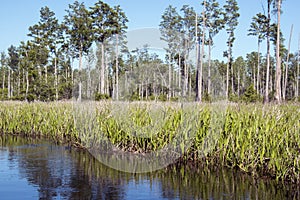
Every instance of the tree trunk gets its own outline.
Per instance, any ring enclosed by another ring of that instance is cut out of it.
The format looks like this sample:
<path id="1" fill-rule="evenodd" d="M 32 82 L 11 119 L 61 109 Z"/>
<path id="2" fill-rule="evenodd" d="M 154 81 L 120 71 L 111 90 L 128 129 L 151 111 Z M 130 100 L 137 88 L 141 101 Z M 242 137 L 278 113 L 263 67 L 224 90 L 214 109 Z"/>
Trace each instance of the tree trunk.
<path id="1" fill-rule="evenodd" d="M 256 70 L 255 72 L 256 66 L 253 66 L 253 86 L 255 91 L 256 89 Z"/>
<path id="2" fill-rule="evenodd" d="M 73 87 L 74 85 L 74 70 L 72 68 L 74 60 L 75 59 L 71 58 L 71 69 L 70 67 L 71 73 L 71 80 Z"/>
<path id="3" fill-rule="evenodd" d="M 203 65 L 204 59 L 203 61 L 205 51 L 204 50 L 205 40 L 206 22 L 205 11 L 206 13 L 206 1 L 204 0 L 202 16 L 203 18 L 203 25 L 201 47 L 200 63 L 199 72 L 197 74 L 198 78 L 197 91 L 197 99 L 195 99 L 199 102 L 202 102 L 202 77 Z"/>
<path id="4" fill-rule="evenodd" d="M 104 87 L 105 83 L 105 66 L 104 61 L 105 63 L 104 58 L 104 42 L 102 42 L 101 45 L 101 61 L 100 76 L 100 94 L 104 94 L 105 92 L 105 85 Z"/>
<path id="5" fill-rule="evenodd" d="M 105 82 L 104 87 L 104 94 L 110 94 L 110 85 L 111 85 L 109 80 L 108 65 L 108 56 L 105 56 L 104 69 Z M 104 56 L 105 54 L 107 52 L 104 52 Z M 113 88 L 113 85 L 112 86 Z"/>
<path id="6" fill-rule="evenodd" d="M 285 69 L 285 74 L 284 83 L 282 95 L 283 95 L 283 99 L 285 102 L 286 98 L 286 93 L 288 78 L 288 67 L 289 59 L 290 47 L 292 35 L 293 30 L 293 26 L 292 24 L 291 29 L 289 40 L 288 47 L 287 57 Z"/>
<path id="7" fill-rule="evenodd" d="M 297 67 L 296 82 L 296 91 L 295 93 L 296 101 L 298 101 L 299 93 L 299 79 L 300 77 L 299 70 L 300 54 L 300 35 L 299 33 L 298 44 L 298 50 L 297 63 Z"/>
<path id="8" fill-rule="evenodd" d="M 17 94 L 19 98 L 20 92 L 20 73 L 21 75 L 20 70 L 18 70 L 18 77 L 17 90 Z"/>
<path id="9" fill-rule="evenodd" d="M 172 71 L 170 70 L 172 70 L 171 65 L 171 54 L 169 54 L 169 59 L 168 72 L 169 70 L 168 74 L 169 78 L 168 76 L 168 100 L 170 100 L 171 96 L 172 89 L 171 88 L 172 75 Z"/>
<path id="10" fill-rule="evenodd" d="M 22 89 L 25 90 L 26 88 L 25 82 L 26 74 L 24 68 L 22 70 L 22 87 L 23 85 Z"/>
<path id="11" fill-rule="evenodd" d="M 203 69 L 204 57 L 205 52 L 204 48 L 205 42 L 206 23 L 206 0 L 204 0 L 203 9 L 202 17 L 203 17 L 202 39 L 201 48 L 200 66 L 200 72 L 199 76 L 200 74 L 199 81 L 200 82 L 199 89 L 199 97 L 198 101 L 201 102 L 202 102 L 202 82 L 203 76 L 202 78 L 203 73 Z"/>
<path id="12" fill-rule="evenodd" d="M 182 83 L 181 85 L 182 78 L 181 67 L 181 55 L 179 51 L 178 64 L 179 62 L 178 80 L 178 87 L 180 91 L 181 89 L 181 94 L 180 94 L 183 98 L 183 92 L 181 87 Z"/>
<path id="13" fill-rule="evenodd" d="M 116 34 L 116 78 L 115 76 L 116 84 L 116 92 L 115 90 L 116 97 L 115 95 L 117 102 L 119 99 L 119 80 L 118 78 L 119 74 L 119 70 L 118 55 L 119 57 L 118 52 L 118 44 L 119 46 L 118 41 L 118 34 Z"/>
<path id="14" fill-rule="evenodd" d="M 10 68 L 8 68 L 8 74 L 7 87 L 7 92 L 8 90 L 7 96 L 9 100 L 11 96 L 10 97 L 11 94 L 11 90 L 10 92 L 11 87 L 11 83 L 9 82 L 11 82 L 10 77 L 11 73 L 10 75 Z"/>
<path id="15" fill-rule="evenodd" d="M 270 17 L 270 8 L 271 0 L 268 0 L 268 16 L 267 33 L 267 58 L 266 75 L 265 92 L 264 103 L 269 103 L 269 86 L 270 70 Z"/>
<path id="16" fill-rule="evenodd" d="M 91 99 L 92 95 L 91 88 L 92 90 L 91 86 L 92 88 L 91 83 L 91 65 L 90 67 L 91 62 L 89 62 L 88 65 L 88 71 L 87 86 L 87 98 L 90 99 Z"/>
<path id="17" fill-rule="evenodd" d="M 47 72 L 47 65 L 45 65 L 45 83 L 47 84 L 48 83 Z"/>
<path id="18" fill-rule="evenodd" d="M 2 87 L 2 97 L 4 98 L 5 82 L 5 70 L 3 65 L 2 67 L 3 74 Z"/>
<path id="19" fill-rule="evenodd" d="M 200 97 L 200 93 L 199 89 L 200 85 L 199 81 L 200 83 L 199 76 L 200 72 L 199 63 L 199 48 L 198 31 L 198 16 L 196 12 L 195 25 L 195 29 L 196 45 L 196 99 L 194 100 L 199 101 Z"/>
<path id="20" fill-rule="evenodd" d="M 229 62 L 230 59 L 228 54 L 228 58 L 226 70 L 226 98 L 228 101 L 229 97 L 229 66 L 230 60 Z"/>
<path id="21" fill-rule="evenodd" d="M 233 64 L 229 65 L 231 66 L 231 91 L 232 89 L 231 93 L 234 94 L 235 93 L 234 86 L 234 68 Z"/>
<path id="22" fill-rule="evenodd" d="M 201 85 L 202 85 L 200 81 L 201 81 L 200 78 L 201 74 L 200 65 L 199 59 L 200 61 L 200 45 L 198 40 L 196 46 L 197 50 L 196 63 L 197 68 L 196 75 L 196 100 L 197 102 L 201 102 Z"/>
<path id="23" fill-rule="evenodd" d="M 11 92 L 10 97 L 13 98 L 14 90 L 14 82 L 15 84 L 14 79 L 14 72 L 12 69 L 11 79 L 12 79 L 11 83 L 11 87 L 10 92 Z"/>
<path id="24" fill-rule="evenodd" d="M 277 21 L 278 19 L 277 26 L 277 33 L 276 50 L 276 85 L 276 89 L 275 98 L 278 104 L 279 103 L 281 102 L 281 66 L 280 49 L 280 20 L 281 4 L 281 0 L 278 0 L 277 9 Z"/>
<path id="25" fill-rule="evenodd" d="M 190 65 L 188 69 L 189 73 L 189 77 L 188 81 L 189 87 L 188 85 L 189 89 L 189 98 L 191 98 L 192 92 L 192 79 L 190 69 Z"/>
<path id="26" fill-rule="evenodd" d="M 257 67 L 257 78 L 256 76 L 257 80 L 257 84 L 256 88 L 257 90 L 257 94 L 261 93 L 260 92 L 260 87 L 259 83 L 260 79 L 260 42 L 258 38 L 258 58 L 257 62 L 258 60 Z"/>
<path id="27" fill-rule="evenodd" d="M 226 78 L 226 98 L 228 101 L 229 97 L 229 70 L 231 63 L 230 65 L 231 61 L 231 51 L 230 47 L 231 49 L 230 45 L 231 47 L 231 42 L 229 42 L 228 47 L 228 53 L 227 57 L 228 57 L 227 63 Z"/>
<path id="28" fill-rule="evenodd" d="M 81 75 L 82 71 L 82 50 L 80 50 L 79 55 L 79 92 L 78 101 L 80 102 L 82 98 L 82 79 Z"/>
<path id="29" fill-rule="evenodd" d="M 54 70 L 55 80 L 55 98 L 57 102 L 58 98 L 58 84 L 57 69 L 57 63 L 56 52 L 55 54 L 54 57 L 55 55 L 54 62 L 54 68 L 55 72 Z M 45 76 L 47 77 L 47 75 Z M 47 78 L 45 79 L 47 80 Z M 81 60 L 81 57 L 80 58 Z"/>
<path id="30" fill-rule="evenodd" d="M 210 97 L 211 91 L 211 40 L 209 37 L 209 44 L 208 48 L 209 46 L 208 55 L 208 94 Z"/>
<path id="31" fill-rule="evenodd" d="M 185 40 L 185 49 L 186 51 L 184 53 L 184 64 L 183 77 L 184 81 L 183 79 L 183 86 L 182 84 L 183 92 L 183 96 L 186 97 L 187 93 L 187 75 L 188 77 L 187 72 L 187 61 L 188 57 L 187 48 L 188 50 L 187 40 Z"/>
<path id="32" fill-rule="evenodd" d="M 26 95 L 26 100 L 27 100 L 29 89 L 29 78 L 28 71 L 26 71 L 26 92 L 25 97 Z"/>
<path id="33" fill-rule="evenodd" d="M 240 67 L 238 67 L 238 81 L 237 92 L 239 98 L 240 95 Z"/>

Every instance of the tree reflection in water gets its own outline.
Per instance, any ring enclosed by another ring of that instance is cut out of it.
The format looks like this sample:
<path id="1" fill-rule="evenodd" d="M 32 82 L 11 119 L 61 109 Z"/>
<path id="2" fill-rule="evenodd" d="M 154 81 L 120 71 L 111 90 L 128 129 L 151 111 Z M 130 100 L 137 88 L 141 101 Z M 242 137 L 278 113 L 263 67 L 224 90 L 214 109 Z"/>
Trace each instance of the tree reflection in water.
<path id="1" fill-rule="evenodd" d="M 273 181 L 256 180 L 246 175 L 226 169 L 218 169 L 212 170 L 207 168 L 176 165 L 171 166 L 166 169 L 155 172 L 143 174 L 132 174 L 120 172 L 109 168 L 103 165 L 96 160 L 86 151 L 72 149 L 61 146 L 57 146 L 41 140 L 25 139 L 20 137 L 16 137 L 0 135 L 0 151 L 7 151 L 9 165 L 16 165 L 21 175 L 20 179 L 26 178 L 28 183 L 36 187 L 38 191 L 40 199 L 150 199 L 255 199 L 300 199 L 299 190 L 299 186 L 295 188 L 288 185 L 277 184 Z M 0 179 L 0 188 L 5 182 Z"/>

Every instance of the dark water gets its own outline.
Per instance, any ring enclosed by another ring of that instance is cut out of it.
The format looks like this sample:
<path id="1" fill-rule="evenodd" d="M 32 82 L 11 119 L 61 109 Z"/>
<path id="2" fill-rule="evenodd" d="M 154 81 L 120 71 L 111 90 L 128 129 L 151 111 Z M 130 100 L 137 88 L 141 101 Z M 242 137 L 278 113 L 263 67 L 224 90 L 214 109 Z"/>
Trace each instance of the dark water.
<path id="1" fill-rule="evenodd" d="M 268 181 L 258 181 L 248 176 L 243 175 L 227 170 L 192 169 L 187 167 L 171 167 L 168 169 L 146 174 L 132 174 L 119 172 L 109 168 L 96 161 L 91 155 L 84 151 L 73 150 L 63 146 L 58 146 L 44 141 L 34 140 L 30 140 L 19 137 L 3 136 L 0 135 L 0 199 L 115 199 L 281 199 L 300 199 L 299 190 L 286 185 L 285 186 Z"/>

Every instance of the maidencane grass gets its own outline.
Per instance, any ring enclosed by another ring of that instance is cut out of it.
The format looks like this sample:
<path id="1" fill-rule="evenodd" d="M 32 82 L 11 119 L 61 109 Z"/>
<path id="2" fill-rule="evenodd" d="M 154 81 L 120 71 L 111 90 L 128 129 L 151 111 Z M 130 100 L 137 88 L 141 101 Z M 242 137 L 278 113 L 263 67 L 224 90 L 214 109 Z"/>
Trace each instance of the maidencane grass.
<path id="1" fill-rule="evenodd" d="M 42 103 L 6 103 L 1 103 L 0 114 L 1 118 L 0 123 L 0 133 L 10 134 L 21 135 L 32 137 L 46 137 L 54 139 L 57 142 L 69 141 L 74 140 L 73 142 L 77 142 L 76 131 L 74 127 L 74 123 L 72 111 L 72 103 L 48 103 L 50 104 Z"/>
<path id="2" fill-rule="evenodd" d="M 212 104 L 204 105 L 196 105 L 187 111 L 181 110 L 181 106 L 164 103 L 126 103 L 119 105 L 101 102 L 96 104 L 95 118 L 92 119 L 94 131 L 90 134 L 82 133 L 74 121 L 74 110 L 71 102 L 35 103 L 13 102 L 0 102 L 0 133 L 24 135 L 30 137 L 40 136 L 50 138 L 59 143 L 66 142 L 77 145 L 86 146 L 91 138 L 106 138 L 120 150 L 143 153 L 160 150 L 169 144 L 178 145 L 182 152 L 186 152 L 184 159 L 191 159 L 196 162 L 205 160 L 208 165 L 219 165 L 240 169 L 255 176 L 266 175 L 277 179 L 300 183 L 300 134 L 300 109 L 298 104 L 274 105 L 229 105 L 223 113 L 219 114 Z M 128 109 L 123 109 L 119 116 L 115 114 L 121 111 L 113 107 L 121 108 L 127 106 Z M 196 129 L 195 135 L 191 135 L 188 131 L 192 128 Z M 191 146 L 187 144 L 187 140 L 192 140 Z M 191 124 L 185 122 L 191 117 Z M 182 124 L 188 127 L 180 130 Z M 165 120 L 157 120 L 160 116 Z M 136 132 L 139 127 L 142 132 Z"/>

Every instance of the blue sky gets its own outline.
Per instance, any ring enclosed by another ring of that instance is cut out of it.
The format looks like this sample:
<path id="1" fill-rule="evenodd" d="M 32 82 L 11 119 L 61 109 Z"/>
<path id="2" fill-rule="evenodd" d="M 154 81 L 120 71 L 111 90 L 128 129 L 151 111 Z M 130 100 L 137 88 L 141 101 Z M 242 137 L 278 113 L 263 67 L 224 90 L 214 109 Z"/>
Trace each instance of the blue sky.
<path id="1" fill-rule="evenodd" d="M 6 50 L 11 44 L 18 46 L 21 40 L 27 40 L 28 27 L 38 22 L 39 18 L 39 11 L 42 6 L 47 6 L 56 13 L 56 15 L 61 21 L 65 13 L 65 9 L 67 9 L 69 4 L 73 2 L 72 0 L 11 0 L 9 1 L 2 1 L 0 9 L 0 28 L 0 51 Z M 128 24 L 129 28 L 128 31 L 150 27 L 157 28 L 161 20 L 161 16 L 167 6 L 170 4 L 178 8 L 178 10 L 185 4 L 193 6 L 200 14 L 202 8 L 200 4 L 201 0 L 198 1 L 192 0 L 108 0 L 104 1 L 111 5 L 120 5 L 125 12 L 129 20 Z M 240 56 L 244 56 L 249 52 L 257 50 L 257 45 L 256 38 L 254 37 L 247 36 L 247 31 L 251 22 L 252 17 L 259 12 L 263 12 L 266 0 L 238 0 L 238 4 L 240 8 L 240 12 L 239 25 L 236 30 L 236 39 L 233 51 L 234 57 Z M 298 40 L 300 32 L 299 12 L 300 4 L 300 0 L 289 0 L 283 2 L 282 27 L 283 34 L 286 39 L 285 44 L 287 45 L 291 26 L 293 23 L 294 27 L 291 49 L 291 52 L 296 52 L 298 48 Z M 226 34 L 223 30 L 215 39 L 215 45 L 213 49 L 213 59 L 222 59 L 222 53 L 226 48 Z M 85 4 L 89 6 L 93 5 L 97 0 L 84 0 Z M 222 6 L 226 0 L 219 0 L 219 2 Z M 263 43 L 262 49 L 263 53 L 265 50 L 265 46 Z"/>

